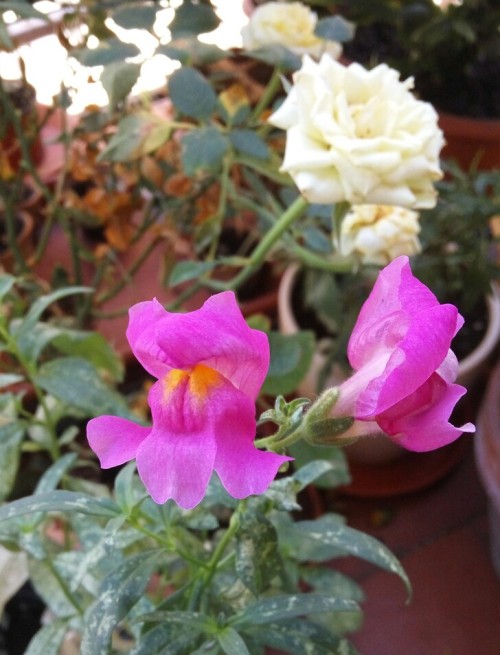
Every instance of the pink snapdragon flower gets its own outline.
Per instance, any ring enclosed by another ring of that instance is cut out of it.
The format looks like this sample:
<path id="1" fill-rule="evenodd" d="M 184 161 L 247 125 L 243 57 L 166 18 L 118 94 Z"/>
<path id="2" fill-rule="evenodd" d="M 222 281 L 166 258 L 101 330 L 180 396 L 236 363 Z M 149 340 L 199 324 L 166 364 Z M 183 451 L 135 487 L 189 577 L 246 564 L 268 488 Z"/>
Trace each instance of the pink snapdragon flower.
<path id="1" fill-rule="evenodd" d="M 253 443 L 255 436 L 255 401 L 269 368 L 269 346 L 266 334 L 248 327 L 231 291 L 211 296 L 201 309 L 185 314 L 167 312 L 156 300 L 139 303 L 130 308 L 127 338 L 135 355 L 144 368 L 158 380 L 149 391 L 148 401 L 152 414 L 152 427 L 145 427 L 120 417 L 102 416 L 88 422 L 87 437 L 103 468 L 115 467 L 135 458 L 139 475 L 152 498 L 159 504 L 171 498 L 186 510 L 196 506 L 202 499 L 213 470 L 217 472 L 222 483 L 230 495 L 239 498 L 264 492 L 287 457 L 256 449 Z"/>
<path id="2" fill-rule="evenodd" d="M 454 383 L 458 372 L 458 361 L 450 347 L 451 341 L 464 322 L 456 307 L 450 304 L 441 304 L 427 287 L 413 276 L 406 255 L 395 259 L 381 271 L 372 291 L 362 308 L 348 345 L 348 359 L 355 372 L 352 377 L 340 386 L 340 397 L 333 410 L 335 416 L 354 416 L 356 420 L 352 434 L 367 434 L 382 431 L 398 444 L 412 451 L 426 451 L 435 449 L 454 441 L 464 432 L 475 432 L 471 422 L 456 428 L 448 422 L 455 404 L 467 389 Z"/>

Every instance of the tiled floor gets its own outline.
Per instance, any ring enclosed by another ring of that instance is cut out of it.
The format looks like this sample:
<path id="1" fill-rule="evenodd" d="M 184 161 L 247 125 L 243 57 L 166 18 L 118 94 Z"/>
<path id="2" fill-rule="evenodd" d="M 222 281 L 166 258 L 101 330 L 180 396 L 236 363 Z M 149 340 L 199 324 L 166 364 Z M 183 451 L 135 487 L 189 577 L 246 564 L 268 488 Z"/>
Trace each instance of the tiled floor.
<path id="1" fill-rule="evenodd" d="M 414 593 L 412 601 L 406 605 L 406 592 L 399 578 L 353 559 L 344 560 L 345 572 L 360 581 L 366 594 L 364 626 L 352 639 L 362 655 L 500 655 L 500 578 L 496 576 L 490 557 L 486 497 L 475 466 L 472 438 L 466 436 L 460 460 L 444 478 L 426 489 L 402 496 L 374 499 L 363 499 L 344 496 L 337 499 L 338 509 L 346 516 L 349 524 L 371 534 L 386 544 L 401 560 L 412 582 Z"/>

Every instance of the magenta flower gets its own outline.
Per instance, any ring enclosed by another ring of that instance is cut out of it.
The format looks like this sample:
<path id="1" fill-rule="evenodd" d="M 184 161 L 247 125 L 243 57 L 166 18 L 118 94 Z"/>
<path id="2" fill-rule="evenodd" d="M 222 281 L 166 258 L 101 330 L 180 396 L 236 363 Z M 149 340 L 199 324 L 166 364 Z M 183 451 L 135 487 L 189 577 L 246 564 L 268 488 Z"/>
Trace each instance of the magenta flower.
<path id="1" fill-rule="evenodd" d="M 431 291 L 413 276 L 406 255 L 397 258 L 381 271 L 372 291 L 362 308 L 348 345 L 348 357 L 355 374 L 340 386 L 340 396 L 333 413 L 338 416 L 349 415 L 362 423 L 355 423 L 355 432 L 365 434 L 383 431 L 394 441 L 410 450 L 417 451 L 432 450 L 452 442 L 464 432 L 475 432 L 474 426 L 469 423 L 457 428 L 449 423 L 450 415 L 457 401 L 467 390 L 463 387 L 454 383 L 458 372 L 458 362 L 450 347 L 451 341 L 464 322 L 454 305 L 440 304 Z"/>
<path id="2" fill-rule="evenodd" d="M 139 474 L 150 495 L 159 504 L 171 498 L 187 510 L 201 502 L 214 469 L 228 493 L 237 498 L 263 493 L 276 475 L 281 464 L 289 458 L 255 448 L 255 401 L 269 368 L 269 346 L 266 334 L 248 327 L 231 291 L 211 296 L 200 309 L 186 314 L 168 313 L 157 300 L 135 304 L 129 311 L 128 340 L 135 355 L 144 368 L 157 379 L 149 392 L 148 401 L 152 414 L 152 427 L 144 427 L 121 417 L 102 416 L 88 422 L 87 437 L 103 468 L 114 467 L 135 458 Z"/>

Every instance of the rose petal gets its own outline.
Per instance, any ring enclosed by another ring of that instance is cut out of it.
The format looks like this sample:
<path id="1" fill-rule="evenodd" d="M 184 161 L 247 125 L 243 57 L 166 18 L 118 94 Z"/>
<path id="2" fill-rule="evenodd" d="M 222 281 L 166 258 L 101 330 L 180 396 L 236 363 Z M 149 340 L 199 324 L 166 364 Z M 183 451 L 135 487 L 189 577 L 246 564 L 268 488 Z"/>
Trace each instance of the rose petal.
<path id="1" fill-rule="evenodd" d="M 138 449 L 151 432 L 151 428 L 142 426 L 123 418 L 105 415 L 90 420 L 87 425 L 87 438 L 92 449 L 98 456 L 102 468 L 108 468 L 120 465 L 135 458 Z"/>

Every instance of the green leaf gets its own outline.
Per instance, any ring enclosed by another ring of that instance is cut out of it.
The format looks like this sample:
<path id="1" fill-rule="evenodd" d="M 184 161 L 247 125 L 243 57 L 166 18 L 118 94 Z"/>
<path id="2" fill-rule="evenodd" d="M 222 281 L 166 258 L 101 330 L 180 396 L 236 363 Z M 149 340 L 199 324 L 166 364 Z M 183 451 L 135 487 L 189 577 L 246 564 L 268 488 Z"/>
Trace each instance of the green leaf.
<path id="1" fill-rule="evenodd" d="M 18 499 L 0 507 L 0 522 L 16 517 L 37 512 L 78 512 L 84 514 L 113 518 L 120 515 L 120 510 L 113 502 L 105 498 L 97 498 L 78 492 L 57 490 Z"/>
<path id="2" fill-rule="evenodd" d="M 317 623 L 303 619 L 296 619 L 290 622 L 286 621 L 273 623 L 266 627 L 266 631 L 259 631 L 255 636 L 258 641 L 274 648 L 296 655 L 355 655 L 356 651 L 352 649 L 346 640 L 340 638 L 327 628 Z M 251 634 L 255 634 L 252 629 Z"/>
<path id="3" fill-rule="evenodd" d="M 119 104 L 126 99 L 139 77 L 141 70 L 141 65 L 139 64 L 121 61 L 117 61 L 105 67 L 101 75 L 100 80 L 108 96 L 110 111 L 114 111 Z"/>
<path id="4" fill-rule="evenodd" d="M 294 391 L 309 369 L 315 347 L 314 333 L 309 331 L 303 331 L 293 335 L 284 335 L 278 332 L 272 332 L 268 335 L 271 354 L 271 360 L 268 374 L 262 389 L 262 393 L 273 395 L 288 394 Z"/>
<path id="5" fill-rule="evenodd" d="M 334 16 L 323 18 L 318 21 L 315 31 L 316 36 L 324 39 L 343 43 L 352 40 L 354 36 L 356 27 L 355 24 L 338 15 Z"/>
<path id="6" fill-rule="evenodd" d="M 160 553 L 156 550 L 139 553 L 128 558 L 114 569 L 104 580 L 99 591 L 97 600 L 91 608 L 87 617 L 81 648 L 81 655 L 108 655 L 112 633 L 117 624 L 122 620 L 141 597 L 157 564 Z"/>
<path id="7" fill-rule="evenodd" d="M 222 649 L 226 655 L 251 655 L 243 638 L 231 627 L 226 627 L 222 632 L 218 633 L 217 638 Z"/>
<path id="8" fill-rule="evenodd" d="M 270 66 L 279 68 L 285 72 L 298 70 L 301 66 L 302 62 L 302 58 L 287 48 L 279 44 L 275 44 L 251 50 L 247 54 L 251 57 L 269 64 Z"/>
<path id="9" fill-rule="evenodd" d="M 78 357 L 63 357 L 48 362 L 40 367 L 39 371 L 35 378 L 35 383 L 47 392 L 72 407 L 78 408 L 88 416 L 92 417 L 104 414 L 111 414 L 137 420 L 136 416 L 129 410 L 124 397 L 107 386 L 102 380 L 98 372 L 92 364 L 86 360 Z"/>
<path id="10" fill-rule="evenodd" d="M 318 613 L 344 611 L 359 611 L 359 606 L 353 601 L 347 599 L 335 598 L 325 594 L 306 593 L 306 594 L 287 595 L 265 598 L 250 605 L 238 616 L 230 622 L 233 626 L 248 627 L 273 623 L 277 621 L 293 619 L 297 617 Z"/>
<path id="11" fill-rule="evenodd" d="M 217 104 L 217 97 L 212 87 L 206 78 L 199 72 L 195 69 L 187 66 L 183 66 L 172 75 L 169 80 L 168 87 L 169 96 L 177 110 L 181 113 L 187 116 L 198 119 L 206 119 L 213 113 Z"/>
<path id="12" fill-rule="evenodd" d="M 195 67 L 199 67 L 203 65 L 213 63 L 228 56 L 228 52 L 213 44 L 209 44 L 201 42 L 196 37 L 188 38 L 183 38 L 178 41 L 173 40 L 167 44 L 161 45 L 155 50 L 155 54 L 162 54 L 172 59 L 180 61 L 184 65 Z"/>
<path id="13" fill-rule="evenodd" d="M 68 630 L 67 622 L 62 620 L 53 620 L 41 628 L 31 640 L 24 654 L 25 655 L 59 655 L 62 642 Z"/>
<path id="14" fill-rule="evenodd" d="M 0 476 L 0 500 L 5 500 L 10 494 L 16 478 L 19 466 L 21 445 L 24 435 L 24 430 L 23 426 L 16 422 L 9 422 L 0 426 L 0 461 L 2 464 L 2 472 Z"/>
<path id="15" fill-rule="evenodd" d="M 260 159 L 268 159 L 270 152 L 267 145 L 264 140 L 251 130 L 247 129 L 241 129 L 239 130 L 233 130 L 229 135 L 230 140 L 235 150 L 239 153 Z"/>
<path id="16" fill-rule="evenodd" d="M 2 300 L 7 293 L 11 290 L 14 285 L 16 281 L 15 277 L 8 274 L 4 274 L 0 276 L 0 300 Z"/>
<path id="17" fill-rule="evenodd" d="M 0 389 L 4 389 L 4 388 L 15 384 L 21 382 L 25 379 L 23 375 L 6 373 L 4 374 L 0 374 Z"/>
<path id="18" fill-rule="evenodd" d="M 119 122 L 117 131 L 112 137 L 106 147 L 99 156 L 99 160 L 106 160 L 119 162 L 135 160 L 155 150 L 168 140 L 172 130 L 171 125 L 168 121 L 150 112 L 144 111 L 139 111 L 125 117 Z"/>
<path id="19" fill-rule="evenodd" d="M 69 581 L 61 576 L 54 559 L 43 559 L 29 560 L 29 570 L 30 578 L 36 591 L 54 615 L 59 618 L 68 618 L 77 615 L 77 609 L 65 594 L 59 579 L 61 577 L 69 585 Z"/>
<path id="20" fill-rule="evenodd" d="M 278 549 L 278 539 L 276 531 L 271 522 L 262 514 L 253 510 L 244 512 L 241 516 L 241 526 L 238 532 L 236 542 L 236 555 L 235 566 L 237 575 L 242 581 L 256 596 L 269 587 L 272 581 L 281 571 L 281 561 Z"/>
<path id="21" fill-rule="evenodd" d="M 135 475 L 136 471 L 135 461 L 130 462 L 120 470 L 115 480 L 114 489 L 116 502 L 123 512 L 129 514 L 134 506 L 143 498 L 148 495 L 143 485 L 141 485 L 142 489 L 138 492 L 138 486 L 136 483 L 137 479 Z"/>
<path id="22" fill-rule="evenodd" d="M 129 653 L 129 655 L 184 655 L 187 653 L 193 653 L 195 647 L 199 641 L 199 632 L 195 626 L 190 625 L 188 632 L 182 632 L 178 630 L 173 631 L 169 624 L 162 624 L 141 636 L 136 645 Z"/>
<path id="23" fill-rule="evenodd" d="M 45 22 L 49 20 L 48 16 L 35 9 L 30 3 L 23 0 L 2 0 L 0 7 L 2 12 L 10 10 L 17 14 L 20 18 L 31 18 L 43 20 Z"/>
<path id="24" fill-rule="evenodd" d="M 63 455 L 46 470 L 37 484 L 35 491 L 35 495 L 46 493 L 52 491 L 57 487 L 63 476 L 73 465 L 77 459 L 77 453 L 68 453 Z"/>
<path id="25" fill-rule="evenodd" d="M 63 298 L 73 295 L 91 293 L 94 291 L 91 287 L 69 286 L 58 290 L 46 295 L 40 297 L 32 304 L 30 309 L 24 318 L 11 327 L 11 332 L 18 340 L 30 333 L 41 318 L 43 313 L 47 310 L 50 305 Z"/>
<path id="26" fill-rule="evenodd" d="M 293 444 L 290 448 L 290 453 L 294 458 L 293 464 L 299 474 L 311 463 L 315 462 L 320 458 L 325 461 L 330 465 L 329 470 L 323 475 L 319 477 L 314 481 L 317 486 L 321 488 L 334 488 L 347 484 L 351 481 L 348 464 L 343 449 L 336 446 L 332 446 L 322 447 L 314 446 L 304 441 Z"/>
<path id="27" fill-rule="evenodd" d="M 81 357 L 87 360 L 97 368 L 103 370 L 110 374 L 115 381 L 122 381 L 124 373 L 124 365 L 122 360 L 119 355 L 115 352 L 107 339 L 101 333 L 72 330 L 61 330 L 59 334 L 53 339 L 52 344 L 58 351 L 66 355 Z"/>
<path id="28" fill-rule="evenodd" d="M 140 52 L 137 46 L 125 43 L 116 38 L 110 38 L 103 42 L 96 49 L 82 49 L 71 53 L 82 65 L 90 67 L 97 66 L 105 66 L 117 62 L 122 62 L 128 58 L 137 56 Z"/>
<path id="29" fill-rule="evenodd" d="M 230 146 L 229 140 L 214 127 L 207 127 L 194 130 L 185 135 L 182 141 L 183 150 L 182 153 L 182 160 L 184 171 L 187 175 L 194 175 L 201 171 L 205 171 L 216 173 L 221 169 L 224 156 L 228 151 Z"/>
<path id="30" fill-rule="evenodd" d="M 194 34 L 206 33 L 214 30 L 219 25 L 220 21 L 213 8 L 209 6 L 191 2 L 191 0 L 184 0 L 183 4 L 175 10 L 174 20 L 170 23 L 169 28 L 174 38 Z"/>
<path id="31" fill-rule="evenodd" d="M 152 30 L 156 19 L 158 7 L 151 3 L 132 3 L 120 7 L 110 14 L 113 21 L 121 27 L 125 29 L 137 29 Z"/>
<path id="32" fill-rule="evenodd" d="M 411 584 L 407 575 L 398 559 L 387 547 L 373 537 L 347 526 L 335 520 L 332 522 L 332 515 L 325 515 L 314 521 L 302 521 L 295 524 L 297 536 L 301 538 L 304 543 L 308 543 L 328 546 L 342 551 L 344 555 L 352 555 L 367 561 L 399 576 L 405 584 L 409 595 L 411 595 Z"/>
<path id="33" fill-rule="evenodd" d="M 170 275 L 169 282 L 170 286 L 175 286 L 184 282 L 199 278 L 201 278 L 206 273 L 212 270 L 218 263 L 214 261 L 205 262 L 203 261 L 181 261 L 175 265 Z"/>

